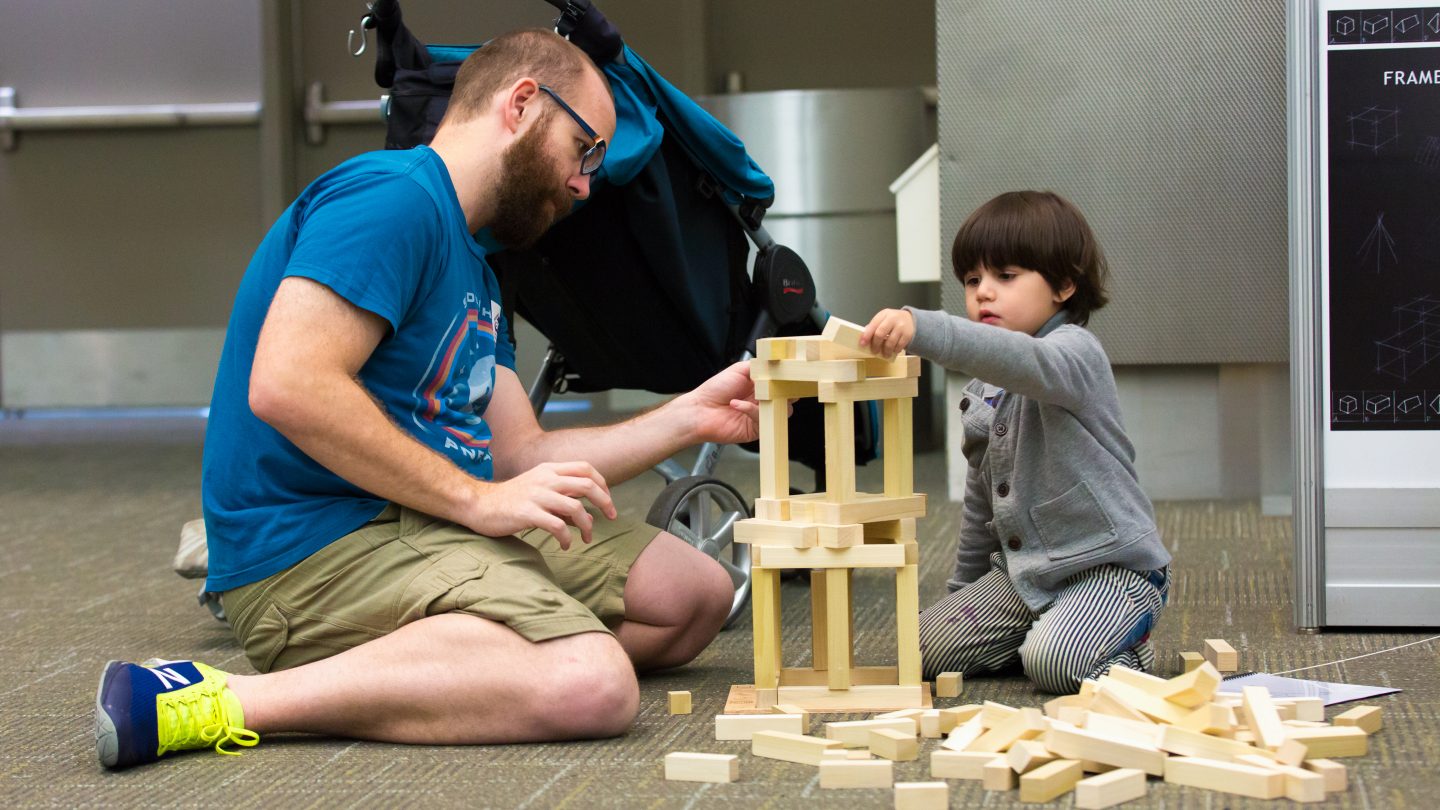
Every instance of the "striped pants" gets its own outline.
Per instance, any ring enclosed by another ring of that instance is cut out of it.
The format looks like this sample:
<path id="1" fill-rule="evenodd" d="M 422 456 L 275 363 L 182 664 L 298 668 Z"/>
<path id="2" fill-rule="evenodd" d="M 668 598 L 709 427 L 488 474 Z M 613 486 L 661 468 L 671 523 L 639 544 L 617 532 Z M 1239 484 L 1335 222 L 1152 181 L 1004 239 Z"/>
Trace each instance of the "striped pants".
<path id="1" fill-rule="evenodd" d="M 962 672 L 968 675 L 1020 669 L 1043 691 L 1060 694 L 1076 693 L 1085 678 L 1098 678 L 1116 664 L 1144 671 L 1153 667 L 1154 652 L 1147 638 L 1168 598 L 1168 569 L 1141 573 L 1106 564 L 1065 579 L 1056 601 L 1039 613 L 1030 610 L 1012 586 L 1002 553 L 991 554 L 992 570 L 926 610 L 920 616 L 920 637 L 924 675 L 928 680 L 943 672 Z"/>

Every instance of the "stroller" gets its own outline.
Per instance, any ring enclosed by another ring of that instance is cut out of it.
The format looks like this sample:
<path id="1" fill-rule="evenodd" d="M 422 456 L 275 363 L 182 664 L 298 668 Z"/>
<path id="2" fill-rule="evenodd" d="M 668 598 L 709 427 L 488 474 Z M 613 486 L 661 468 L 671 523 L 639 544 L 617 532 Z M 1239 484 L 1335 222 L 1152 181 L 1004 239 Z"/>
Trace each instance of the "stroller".
<path id="1" fill-rule="evenodd" d="M 616 104 L 617 130 L 602 167 L 592 178 L 590 198 L 559 222 L 531 249 L 491 253 L 489 260 L 501 283 L 503 306 L 536 326 L 550 344 L 528 396 L 538 418 L 553 394 L 632 389 L 668 395 L 690 390 L 733 361 L 752 357 L 757 339 L 778 335 L 818 334 L 829 316 L 817 303 L 809 269 L 795 252 L 774 242 L 761 224 L 775 188 L 735 135 L 648 66 L 590 0 L 544 0 L 561 11 L 555 30 L 587 53 L 609 80 Z M 430 142 L 444 113 L 459 65 L 477 46 L 426 45 L 405 27 L 397 0 L 374 0 L 360 23 L 377 36 L 376 83 L 389 91 L 382 105 L 387 127 L 385 148 L 405 149 Z M 736 588 L 726 628 L 742 614 L 750 596 L 750 547 L 733 542 L 733 523 L 750 516 L 747 500 L 732 486 L 712 476 L 723 447 L 707 443 L 689 469 L 670 459 L 654 467 L 668 484 L 648 511 L 647 522 L 670 532 L 721 562 Z M 801 400 L 790 420 L 790 457 L 815 471 L 817 482 L 824 480 L 823 417 L 817 402 Z M 856 463 L 876 458 L 878 414 L 873 401 L 856 403 Z M 752 274 L 747 267 L 752 243 L 756 249 Z"/>

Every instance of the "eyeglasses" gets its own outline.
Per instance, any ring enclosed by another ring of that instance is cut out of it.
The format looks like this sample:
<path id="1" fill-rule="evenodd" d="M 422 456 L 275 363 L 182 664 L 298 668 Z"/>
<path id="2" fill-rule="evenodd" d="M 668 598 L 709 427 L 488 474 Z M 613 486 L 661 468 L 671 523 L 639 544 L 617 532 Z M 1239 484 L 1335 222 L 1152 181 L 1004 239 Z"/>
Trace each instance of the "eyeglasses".
<path id="1" fill-rule="evenodd" d="M 598 171 L 603 163 L 607 147 L 605 139 L 599 137 L 596 131 L 582 118 L 551 88 L 542 84 L 538 88 L 555 101 L 581 128 L 595 143 L 581 156 L 581 166 L 580 171 L 582 175 L 591 175 Z"/>

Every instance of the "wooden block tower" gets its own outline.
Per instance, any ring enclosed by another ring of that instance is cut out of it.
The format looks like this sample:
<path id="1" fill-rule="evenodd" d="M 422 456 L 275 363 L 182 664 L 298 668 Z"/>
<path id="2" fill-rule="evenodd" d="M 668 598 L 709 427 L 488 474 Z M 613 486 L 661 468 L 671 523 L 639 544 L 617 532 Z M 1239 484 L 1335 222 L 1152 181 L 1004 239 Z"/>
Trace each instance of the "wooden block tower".
<path id="1" fill-rule="evenodd" d="M 734 540 L 752 544 L 752 611 L 754 623 L 756 709 L 764 709 L 781 702 L 819 711 L 871 711 L 926 706 L 929 690 L 921 680 L 918 628 L 918 550 L 915 523 L 925 512 L 925 495 L 913 493 L 912 400 L 917 396 L 920 358 L 901 354 L 890 362 L 859 347 L 859 326 L 832 317 L 821 336 L 759 340 L 751 369 L 760 411 L 761 485 L 754 518 L 736 523 Z M 897 666 L 854 667 L 852 660 L 851 578 L 855 568 L 886 568 L 895 570 Z M 825 432 L 825 492 L 791 497 L 789 489 L 788 401 L 813 396 L 823 404 Z M 787 568 L 811 569 L 812 668 L 783 668 L 781 662 L 780 571 Z M 855 491 L 854 403 L 873 400 L 883 402 L 884 493 Z"/>

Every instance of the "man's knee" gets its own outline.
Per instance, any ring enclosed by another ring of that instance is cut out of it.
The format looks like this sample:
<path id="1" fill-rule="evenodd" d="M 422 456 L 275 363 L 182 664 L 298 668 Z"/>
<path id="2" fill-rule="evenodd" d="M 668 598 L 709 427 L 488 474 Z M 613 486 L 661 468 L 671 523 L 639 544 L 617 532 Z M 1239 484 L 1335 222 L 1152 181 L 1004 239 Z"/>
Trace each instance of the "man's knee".
<path id="1" fill-rule="evenodd" d="M 539 713 L 551 726 L 556 738 L 592 738 L 616 736 L 629 729 L 638 713 L 639 695 L 636 675 L 627 655 L 613 636 L 597 633 L 588 633 L 547 643 L 552 654 L 541 676 L 543 686 L 537 691 L 547 703 Z"/>

